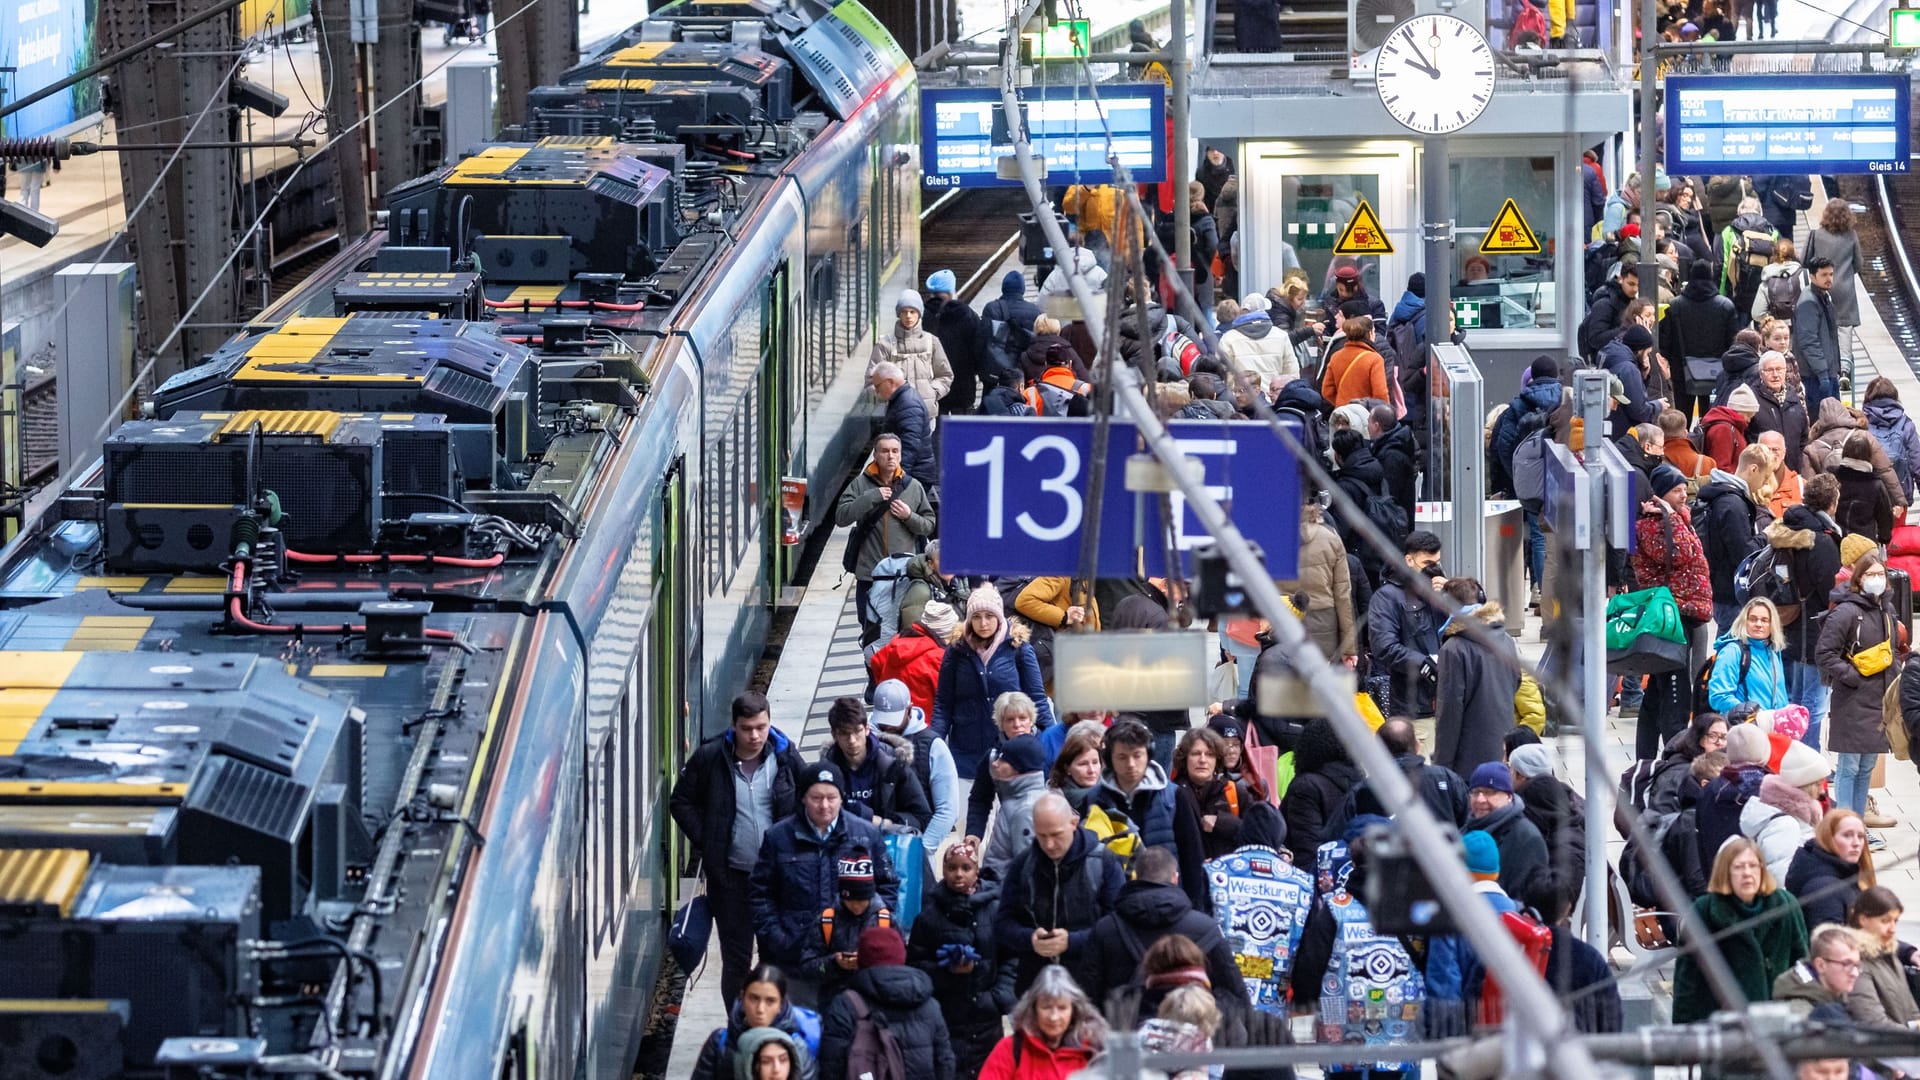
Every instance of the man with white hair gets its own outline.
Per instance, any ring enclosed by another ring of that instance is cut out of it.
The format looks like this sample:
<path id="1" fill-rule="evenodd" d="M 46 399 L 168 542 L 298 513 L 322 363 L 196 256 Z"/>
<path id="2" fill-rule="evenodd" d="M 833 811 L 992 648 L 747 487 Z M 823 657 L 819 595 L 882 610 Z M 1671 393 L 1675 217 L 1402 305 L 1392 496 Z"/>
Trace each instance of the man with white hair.
<path id="1" fill-rule="evenodd" d="M 897 438 L 901 449 L 901 467 L 929 493 L 933 492 L 938 482 L 938 470 L 932 431 L 932 420 L 926 400 L 907 380 L 903 369 L 894 361 L 884 360 L 871 366 L 869 380 L 877 399 L 886 404 L 881 431 Z"/>
<path id="2" fill-rule="evenodd" d="M 1299 365 L 1289 334 L 1277 331 L 1269 314 L 1270 300 L 1261 293 L 1250 293 L 1241 302 L 1242 312 L 1220 336 L 1220 347 L 1228 360 L 1230 371 L 1236 376 L 1245 373 L 1255 376 L 1257 385 L 1264 387 L 1284 385 L 1299 377 Z"/>
<path id="3" fill-rule="evenodd" d="M 1757 397 L 1759 408 L 1749 422 L 1746 435 L 1749 442 L 1757 441 L 1759 434 L 1773 432 L 1781 435 L 1786 466 L 1797 472 L 1803 469 L 1803 456 L 1810 426 L 1808 404 L 1800 391 L 1788 384 L 1788 358 L 1777 350 L 1762 353 L 1753 378 L 1749 382 Z"/>

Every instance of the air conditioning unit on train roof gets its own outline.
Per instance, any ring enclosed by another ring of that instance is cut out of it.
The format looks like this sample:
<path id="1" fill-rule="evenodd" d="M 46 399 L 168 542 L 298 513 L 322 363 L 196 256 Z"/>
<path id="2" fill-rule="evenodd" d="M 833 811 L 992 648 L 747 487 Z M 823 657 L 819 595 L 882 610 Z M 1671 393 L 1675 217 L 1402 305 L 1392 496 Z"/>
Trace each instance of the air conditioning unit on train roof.
<path id="1" fill-rule="evenodd" d="M 1486 31 L 1487 7 L 1486 0 L 1348 0 L 1349 59 L 1349 78 L 1359 81 L 1372 82 L 1377 51 L 1399 25 L 1419 15 L 1430 14 L 1446 14 L 1456 16 Z"/>

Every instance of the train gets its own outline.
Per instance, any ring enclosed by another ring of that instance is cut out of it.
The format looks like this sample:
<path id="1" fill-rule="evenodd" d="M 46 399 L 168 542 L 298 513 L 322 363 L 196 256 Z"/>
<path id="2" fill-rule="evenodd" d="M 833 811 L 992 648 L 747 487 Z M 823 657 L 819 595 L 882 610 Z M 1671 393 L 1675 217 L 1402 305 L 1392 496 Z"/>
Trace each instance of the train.
<path id="1" fill-rule="evenodd" d="M 100 458 L 0 555 L 0 1059 L 62 1077 L 627 1077 L 664 963 L 664 932 L 687 861 L 665 807 L 680 765 L 746 685 L 799 552 L 782 495 L 798 480 L 823 508 L 864 458 L 878 412 L 864 380 L 868 345 L 918 263 L 920 177 L 916 79 L 910 61 L 858 0 L 679 0 L 644 19 L 528 98 L 525 121 L 446 166 L 386 192 L 383 228 L 353 243 L 203 362 L 172 377 L 107 438 Z"/>

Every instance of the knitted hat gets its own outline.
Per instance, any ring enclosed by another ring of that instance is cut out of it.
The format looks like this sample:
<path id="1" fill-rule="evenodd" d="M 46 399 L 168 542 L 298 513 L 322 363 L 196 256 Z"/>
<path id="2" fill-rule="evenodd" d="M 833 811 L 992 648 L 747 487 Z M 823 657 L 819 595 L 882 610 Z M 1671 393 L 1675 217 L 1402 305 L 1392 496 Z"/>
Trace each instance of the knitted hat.
<path id="1" fill-rule="evenodd" d="M 812 787 L 821 784 L 830 784 L 835 787 L 844 801 L 847 791 L 847 783 L 844 771 L 830 760 L 822 759 L 808 766 L 805 773 L 806 780 L 802 790 L 802 795 Z"/>
<path id="2" fill-rule="evenodd" d="M 1711 282 L 1714 275 L 1713 267 L 1706 259 L 1696 259 L 1690 264 L 1689 273 L 1689 280 Z"/>
<path id="3" fill-rule="evenodd" d="M 1507 765 L 1499 762 L 1485 762 L 1474 769 L 1469 780 L 1469 790 L 1485 789 L 1512 794 L 1513 790 L 1510 771 Z"/>
<path id="4" fill-rule="evenodd" d="M 1243 730 L 1239 719 L 1231 713 L 1224 711 L 1211 717 L 1208 721 L 1208 727 L 1218 735 L 1225 739 L 1239 739 L 1243 737 Z"/>
<path id="5" fill-rule="evenodd" d="M 1466 832 L 1463 838 L 1466 866 L 1470 873 L 1478 877 L 1496 878 L 1500 872 L 1500 853 L 1496 842 L 1492 836 L 1483 830 Z"/>
<path id="6" fill-rule="evenodd" d="M 1663 464 L 1656 467 L 1651 474 L 1651 489 L 1655 496 L 1661 496 L 1686 483 L 1686 478 L 1680 470 L 1671 465 Z"/>
<path id="7" fill-rule="evenodd" d="M 1638 323 L 1634 323 L 1626 328 L 1622 335 L 1622 342 L 1632 352 L 1637 353 L 1653 347 L 1655 343 L 1653 335 L 1648 329 Z"/>
<path id="8" fill-rule="evenodd" d="M 925 283 L 926 291 L 931 294 L 938 294 L 942 293 L 951 294 L 957 291 L 957 277 L 953 270 L 943 269 L 935 272 L 928 277 Z"/>
<path id="9" fill-rule="evenodd" d="M 867 848 L 858 846 L 847 850 L 839 856 L 837 863 L 837 880 L 841 896 L 848 899 L 871 899 L 875 893 L 875 880 L 873 858 Z"/>
<path id="10" fill-rule="evenodd" d="M 1732 391 L 1727 402 L 1728 406 L 1738 413 L 1750 418 L 1757 413 L 1759 406 L 1757 396 L 1751 386 L 1743 384 Z"/>
<path id="11" fill-rule="evenodd" d="M 935 634 L 943 638 L 950 636 L 959 621 L 951 605 L 944 601 L 930 601 L 924 609 L 920 623 Z"/>
<path id="12" fill-rule="evenodd" d="M 1001 292 L 1003 296 L 1018 298 L 1024 296 L 1027 286 L 1026 280 L 1022 272 L 1018 270 L 1010 270 L 1003 277 L 1001 284 Z"/>
<path id="13" fill-rule="evenodd" d="M 1781 779 L 1797 787 L 1802 787 L 1823 781 L 1833 773 L 1833 767 L 1825 755 L 1800 742 L 1796 741 L 1789 745 L 1782 759 L 1779 775 Z"/>
<path id="14" fill-rule="evenodd" d="M 857 948 L 858 967 L 863 970 L 883 966 L 903 966 L 906 961 L 906 947 L 899 931 L 891 927 L 873 926 L 862 931 Z"/>
<path id="15" fill-rule="evenodd" d="M 993 585 L 983 583 L 970 593 L 967 600 L 966 616 L 968 620 L 981 611 L 988 611 L 1000 618 L 1005 619 L 1002 597 Z"/>
<path id="16" fill-rule="evenodd" d="M 1367 300 L 1357 297 L 1346 301 L 1340 305 L 1340 313 L 1343 318 L 1350 318 L 1358 316 L 1371 315 L 1371 306 Z"/>
<path id="17" fill-rule="evenodd" d="M 896 303 L 895 311 L 900 311 L 910 309 L 924 314 L 924 305 L 919 293 L 910 289 L 902 291 Z"/>
<path id="18" fill-rule="evenodd" d="M 1730 765 L 1753 764 L 1765 765 L 1771 754 L 1770 744 L 1765 733 L 1753 724 L 1743 723 L 1732 727 L 1728 733 L 1725 751 Z"/>
<path id="19" fill-rule="evenodd" d="M 1804 705 L 1790 704 L 1773 711 L 1770 727 L 1771 733 L 1796 740 L 1802 739 L 1810 727 L 1810 712 Z"/>
<path id="20" fill-rule="evenodd" d="M 1849 568 L 1862 557 L 1875 550 L 1878 546 L 1873 540 L 1861 534 L 1854 533 L 1844 536 L 1840 544 L 1841 564 L 1843 568 Z"/>
<path id="21" fill-rule="evenodd" d="M 1543 744 L 1535 743 L 1518 747 L 1508 756 L 1508 764 L 1513 775 L 1530 779 L 1553 775 L 1554 768 L 1551 751 Z"/>
<path id="22" fill-rule="evenodd" d="M 877 729 L 890 729 L 900 727 L 908 723 L 909 714 L 913 706 L 910 692 L 905 683 L 897 679 L 890 679 L 879 683 L 874 692 L 869 720 L 869 725 Z"/>
<path id="23" fill-rule="evenodd" d="M 1000 748 L 1000 760 L 1007 762 L 1016 774 L 1031 773 L 1044 771 L 1047 765 L 1045 751 L 1036 735 L 1028 734 L 1011 739 Z"/>

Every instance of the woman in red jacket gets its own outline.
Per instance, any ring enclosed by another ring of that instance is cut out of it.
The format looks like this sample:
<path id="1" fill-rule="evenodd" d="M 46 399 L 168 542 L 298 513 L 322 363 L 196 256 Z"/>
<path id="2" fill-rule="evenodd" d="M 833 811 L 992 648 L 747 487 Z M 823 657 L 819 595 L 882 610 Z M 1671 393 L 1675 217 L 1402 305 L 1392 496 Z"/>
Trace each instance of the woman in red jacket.
<path id="1" fill-rule="evenodd" d="M 1108 1028 L 1100 1013 L 1062 965 L 1049 964 L 1011 1012 L 1014 1034 L 1002 1038 L 988 1057 L 979 1080 L 1064 1080 L 1086 1067 L 1102 1048 Z"/>
<path id="2" fill-rule="evenodd" d="M 870 677 L 875 685 L 890 679 L 898 679 L 908 686 L 913 704 L 928 716 L 932 715 L 940 668 L 957 624 L 957 617 L 951 606 L 943 601 L 931 601 L 927 605 L 919 621 L 901 631 L 872 655 L 869 661 Z"/>
<path id="3" fill-rule="evenodd" d="M 1687 482 L 1681 471 L 1670 465 L 1660 465 L 1651 474 L 1652 499 L 1646 503 L 1636 524 L 1637 548 L 1630 558 L 1635 580 L 1642 588 L 1664 585 L 1672 591 L 1691 643 L 1713 617 L 1710 572 L 1701 540 L 1693 527 L 1687 501 Z M 1692 708 L 1691 693 L 1697 671 L 1690 666 L 1686 671 L 1650 676 L 1637 724 L 1636 757 L 1642 761 L 1659 758 L 1661 747 L 1688 724 Z"/>

